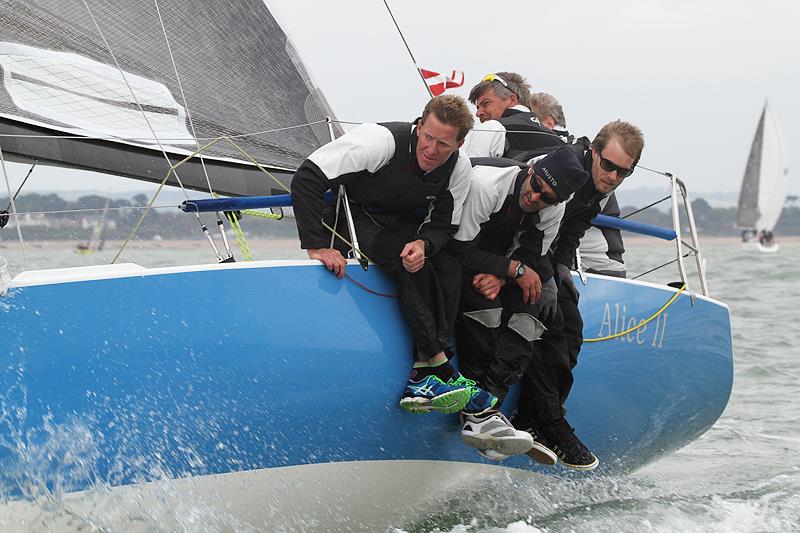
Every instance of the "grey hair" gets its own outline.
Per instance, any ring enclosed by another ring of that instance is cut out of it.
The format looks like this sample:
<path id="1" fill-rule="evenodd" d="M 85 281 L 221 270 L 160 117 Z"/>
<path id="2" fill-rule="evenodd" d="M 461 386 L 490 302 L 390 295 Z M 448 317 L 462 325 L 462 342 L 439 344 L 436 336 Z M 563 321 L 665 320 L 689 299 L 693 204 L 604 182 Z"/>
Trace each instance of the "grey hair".
<path id="1" fill-rule="evenodd" d="M 517 73 L 504 71 L 493 73 L 501 78 L 507 83 L 508 88 L 498 81 L 493 81 L 483 80 L 472 88 L 468 98 L 470 102 L 476 105 L 478 100 L 488 89 L 492 89 L 496 96 L 504 100 L 510 97 L 512 94 L 516 96 L 520 104 L 529 107 L 530 103 L 530 92 L 531 86 L 523 76 Z"/>
<path id="2" fill-rule="evenodd" d="M 531 95 L 530 106 L 531 111 L 536 115 L 542 124 L 548 116 L 552 117 L 558 127 L 566 129 L 566 121 L 562 106 L 556 98 L 548 93 L 540 92 Z"/>

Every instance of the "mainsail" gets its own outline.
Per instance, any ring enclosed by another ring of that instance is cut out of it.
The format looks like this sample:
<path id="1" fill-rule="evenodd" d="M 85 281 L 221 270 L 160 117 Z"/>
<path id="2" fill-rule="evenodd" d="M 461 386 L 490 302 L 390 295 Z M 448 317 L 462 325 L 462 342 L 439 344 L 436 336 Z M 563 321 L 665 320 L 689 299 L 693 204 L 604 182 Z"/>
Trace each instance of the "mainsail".
<path id="1" fill-rule="evenodd" d="M 764 230 L 771 231 L 777 223 L 783 208 L 789 186 L 789 173 L 788 150 L 780 128 L 767 103 L 765 103 L 755 134 L 741 187 L 737 216 L 737 227 L 745 229 Z"/>
<path id="2" fill-rule="evenodd" d="M 277 185 L 248 159 L 252 158 L 285 181 L 306 156 L 330 138 L 325 118 L 334 116 L 321 92 L 313 84 L 284 32 L 261 0 L 129 0 L 121 3 L 108 0 L 0 0 L 0 65 L 3 74 L 0 95 L 0 146 L 7 157 L 38 159 L 54 164 L 100 171 L 160 183 L 171 166 L 214 139 L 230 136 L 239 148 L 221 139 L 203 153 L 205 170 L 197 157 L 176 169 L 181 182 L 188 188 L 207 190 L 206 171 L 216 192 L 233 195 L 266 195 Z"/>

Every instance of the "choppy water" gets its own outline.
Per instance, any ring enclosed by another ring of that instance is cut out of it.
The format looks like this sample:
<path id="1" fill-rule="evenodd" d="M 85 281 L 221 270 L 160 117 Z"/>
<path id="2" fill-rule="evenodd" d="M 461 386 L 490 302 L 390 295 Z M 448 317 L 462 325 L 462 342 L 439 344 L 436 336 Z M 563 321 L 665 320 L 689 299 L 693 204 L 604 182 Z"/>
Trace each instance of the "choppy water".
<path id="1" fill-rule="evenodd" d="M 735 379 L 732 397 L 722 418 L 706 435 L 673 455 L 633 475 L 613 477 L 542 478 L 526 484 L 498 481 L 442 503 L 439 509 L 419 517 L 415 524 L 396 524 L 399 530 L 411 532 L 469 532 L 656 531 L 777 532 L 800 531 L 800 401 L 798 397 L 800 374 L 800 313 L 797 309 L 797 281 L 800 277 L 800 245 L 784 243 L 778 254 L 762 254 L 742 251 L 737 244 L 704 246 L 713 296 L 730 304 L 734 325 Z M 191 494 L 165 494 L 157 509 L 143 510 L 136 518 L 109 507 L 95 509 L 87 516 L 74 516 L 61 505 L 58 495 L 40 500 L 34 519 L 21 523 L 13 506 L 0 504 L 0 528 L 61 531 L 128 530 L 256 530 L 234 517 L 204 516 L 203 507 L 193 502 Z M 208 259 L 206 252 L 165 249 L 138 253 L 125 259 L 152 266 Z M 626 257 L 630 274 L 640 272 L 671 256 L 649 247 L 631 247 Z M 39 266 L 40 261 L 56 259 L 63 267 L 83 263 L 74 253 L 30 249 L 27 256 L 31 266 Z M 21 260 L 11 258 L 5 270 L 17 271 Z"/>

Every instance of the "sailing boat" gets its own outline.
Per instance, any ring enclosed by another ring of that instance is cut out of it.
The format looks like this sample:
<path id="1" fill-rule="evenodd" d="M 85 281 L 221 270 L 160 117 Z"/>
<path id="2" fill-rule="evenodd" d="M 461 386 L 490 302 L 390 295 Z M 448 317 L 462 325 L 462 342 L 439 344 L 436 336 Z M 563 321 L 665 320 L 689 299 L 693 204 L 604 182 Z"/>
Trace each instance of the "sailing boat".
<path id="1" fill-rule="evenodd" d="M 269 260 L 148 268 L 129 263 L 21 272 L 4 285 L 0 303 L 0 492 L 5 499 L 34 498 L 41 494 L 72 493 L 107 484 L 112 496 L 133 490 L 158 500 L 159 487 L 211 495 L 204 505 L 281 530 L 321 523 L 332 530 L 347 519 L 369 529 L 377 512 L 386 521 L 418 516 L 433 492 L 442 497 L 494 476 L 534 477 L 545 470 L 524 456 L 493 464 L 460 443 L 457 420 L 443 415 L 410 416 L 396 406 L 407 376 L 411 345 L 395 299 L 391 282 L 376 268 L 361 270 L 353 260 L 348 271 L 355 283 L 334 278 L 318 261 Z M 308 75 L 284 33 L 261 0 L 128 1 L 110 6 L 105 0 L 0 0 L 0 64 L 4 72 L 0 101 L 2 156 L 103 171 L 138 179 L 229 195 L 232 209 L 287 185 L 303 158 L 336 134 L 335 117 Z M 601 473 L 630 472 L 697 439 L 721 416 L 733 384 L 729 307 L 709 296 L 693 223 L 691 245 L 700 279 L 700 292 L 652 283 L 576 273 L 586 337 L 607 339 L 585 345 L 567 408 L 583 439 L 602 460 Z M 685 244 L 677 228 L 652 233 L 675 243 L 681 281 L 689 283 L 683 264 Z M 681 196 L 692 220 L 684 186 L 672 177 L 673 209 Z M 201 200 L 185 202 L 200 211 Z M 514 409 L 513 396 L 503 408 Z"/>
<path id="2" fill-rule="evenodd" d="M 781 130 L 767 102 L 765 102 L 751 147 L 741 187 L 737 216 L 737 227 L 742 229 L 742 241 L 745 248 L 756 249 L 762 252 L 776 252 L 780 248 L 773 236 L 773 230 L 782 212 L 789 188 L 789 153 Z"/>
<path id="3" fill-rule="evenodd" d="M 82 242 L 77 245 L 77 251 L 82 254 L 86 255 L 95 252 L 103 250 L 105 244 L 104 231 L 106 229 L 108 210 L 110 203 L 110 199 L 107 199 L 105 206 L 101 214 L 101 218 L 92 224 L 92 233 L 87 241 Z"/>

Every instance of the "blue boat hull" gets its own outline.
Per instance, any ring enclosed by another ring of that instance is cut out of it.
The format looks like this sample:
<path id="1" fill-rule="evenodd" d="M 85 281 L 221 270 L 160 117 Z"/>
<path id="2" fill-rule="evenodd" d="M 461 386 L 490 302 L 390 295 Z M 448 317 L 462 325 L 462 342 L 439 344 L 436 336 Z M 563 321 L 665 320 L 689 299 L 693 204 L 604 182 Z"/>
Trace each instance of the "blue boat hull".
<path id="1" fill-rule="evenodd" d="M 65 492 L 84 489 L 99 481 L 119 486 L 162 478 L 191 477 L 303 465 L 371 461 L 429 461 L 484 462 L 474 450 L 459 443 L 457 416 L 407 414 L 396 406 L 410 367 L 411 346 L 395 300 L 370 293 L 349 280 L 338 280 L 315 262 L 270 262 L 142 270 L 123 265 L 71 271 L 69 279 L 19 278 L 0 300 L 0 487 L 5 495 L 31 495 L 31 484 L 57 485 Z M 617 339 L 584 344 L 567 408 L 569 420 L 598 457 L 605 472 L 631 471 L 681 447 L 705 432 L 720 416 L 729 398 L 732 382 L 732 353 L 729 312 L 725 305 L 699 296 L 693 304 L 685 292 L 659 317 L 640 330 Z M 607 336 L 649 317 L 674 295 L 675 289 L 614 278 L 590 277 L 586 286 L 580 285 L 585 338 Z M 381 293 L 393 294 L 394 286 L 374 267 L 365 272 L 352 265 L 347 271 L 364 286 Z M 524 456 L 503 461 L 502 466 L 547 472 Z"/>

